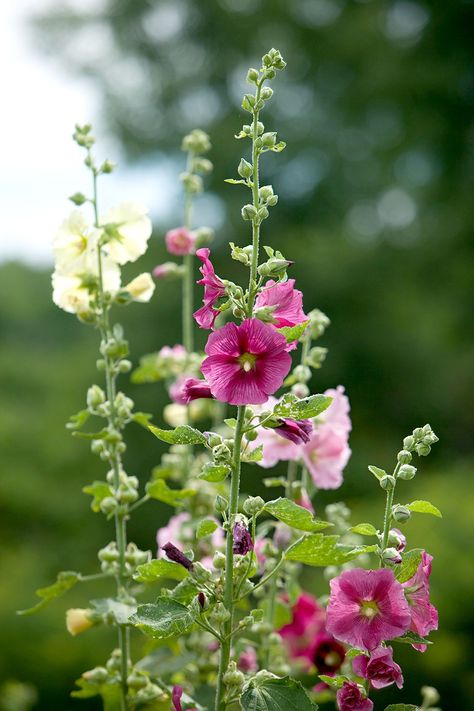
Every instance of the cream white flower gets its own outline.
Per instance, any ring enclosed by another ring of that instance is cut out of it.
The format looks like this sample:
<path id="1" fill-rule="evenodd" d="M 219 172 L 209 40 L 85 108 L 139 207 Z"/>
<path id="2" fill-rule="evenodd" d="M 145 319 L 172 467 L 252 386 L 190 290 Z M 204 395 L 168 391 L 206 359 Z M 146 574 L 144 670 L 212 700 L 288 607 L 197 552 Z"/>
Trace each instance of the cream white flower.
<path id="1" fill-rule="evenodd" d="M 112 225 L 116 228 L 114 233 L 110 236 L 106 246 L 107 252 L 112 260 L 119 264 L 136 261 L 147 250 L 147 243 L 152 231 L 151 222 L 147 215 L 147 209 L 138 203 L 130 202 L 125 202 L 108 211 L 101 221 L 101 226 Z"/>
<path id="2" fill-rule="evenodd" d="M 89 629 L 94 625 L 94 621 L 90 617 L 92 610 L 79 608 L 68 609 L 66 613 L 66 626 L 69 633 L 73 636 L 75 636 Z"/>
<path id="3" fill-rule="evenodd" d="M 98 239 L 100 232 L 89 225 L 82 213 L 77 210 L 73 210 L 67 219 L 63 222 L 58 231 L 53 242 L 53 247 L 56 263 L 56 270 L 63 274 L 77 273 L 87 269 L 87 264 L 91 259 L 91 253 L 96 252 Z"/>
<path id="4" fill-rule="evenodd" d="M 93 284 L 98 282 L 98 272 L 97 253 L 90 255 L 91 259 L 85 264 L 84 271 L 72 272 L 68 274 L 63 274 L 57 270 L 52 274 L 53 296 L 54 303 L 66 312 L 86 315 L 91 312 L 91 303 L 94 292 Z M 102 278 L 104 291 L 114 294 L 118 292 L 120 288 L 121 277 L 119 267 L 108 258 L 102 257 Z"/>
<path id="5" fill-rule="evenodd" d="M 142 273 L 136 277 L 122 288 L 130 293 L 134 301 L 145 303 L 150 301 L 155 289 L 155 284 L 150 273 Z"/>
<path id="6" fill-rule="evenodd" d="M 166 422 L 172 427 L 176 427 L 187 424 L 187 406 L 178 404 L 172 403 L 165 406 L 163 412 L 163 417 Z"/>

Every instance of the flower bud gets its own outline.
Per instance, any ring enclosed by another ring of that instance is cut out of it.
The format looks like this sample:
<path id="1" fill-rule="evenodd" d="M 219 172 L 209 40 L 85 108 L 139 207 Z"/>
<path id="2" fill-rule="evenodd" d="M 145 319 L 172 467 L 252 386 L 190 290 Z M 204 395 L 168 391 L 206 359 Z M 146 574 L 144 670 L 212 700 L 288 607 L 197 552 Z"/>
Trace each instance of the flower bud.
<path id="1" fill-rule="evenodd" d="M 84 679 L 92 683 L 102 684 L 106 681 L 108 676 L 108 672 L 106 668 L 101 666 L 98 666 L 91 670 L 89 670 L 83 673 L 82 676 Z"/>
<path id="2" fill-rule="evenodd" d="M 244 674 L 236 668 L 236 662 L 230 662 L 228 669 L 225 673 L 223 677 L 224 684 L 229 687 L 238 687 L 242 686 L 245 680 Z"/>
<path id="3" fill-rule="evenodd" d="M 421 686 L 421 692 L 423 699 L 423 706 L 427 708 L 437 703 L 440 699 L 439 693 L 436 688 L 429 686 Z"/>
<path id="4" fill-rule="evenodd" d="M 222 603 L 217 603 L 212 612 L 212 617 L 219 623 L 224 623 L 230 618 L 230 614 L 227 610 Z"/>
<path id="5" fill-rule="evenodd" d="M 309 367 L 304 365 L 298 365 L 294 368 L 293 373 L 294 377 L 300 382 L 305 383 L 309 381 L 311 377 L 311 371 Z"/>
<path id="6" fill-rule="evenodd" d="M 395 547 L 386 548 L 383 552 L 382 557 L 384 562 L 394 565 L 399 565 L 402 561 L 402 557 Z"/>
<path id="7" fill-rule="evenodd" d="M 220 495 L 217 495 L 214 506 L 216 511 L 219 513 L 223 513 L 227 511 L 228 505 L 228 500 L 224 497 Z"/>
<path id="8" fill-rule="evenodd" d="M 221 570 L 225 569 L 226 562 L 225 555 L 222 553 L 218 551 L 217 550 L 214 554 L 213 559 L 213 567 L 218 570 L 223 569 Z"/>
<path id="9" fill-rule="evenodd" d="M 113 172 L 113 171 L 116 167 L 116 163 L 113 161 L 106 159 L 103 163 L 100 169 L 100 171 L 104 174 L 109 174 Z"/>
<path id="10" fill-rule="evenodd" d="M 392 515 L 395 520 L 400 523 L 403 523 L 409 520 L 411 516 L 410 510 L 405 506 L 398 504 L 392 507 Z"/>
<path id="11" fill-rule="evenodd" d="M 238 168 L 238 174 L 242 177 L 246 179 L 252 176 L 253 171 L 253 167 L 252 164 L 247 161 L 243 158 L 241 158 Z"/>
<path id="12" fill-rule="evenodd" d="M 258 82 L 259 76 L 259 71 L 254 68 L 249 68 L 248 73 L 247 71 L 246 81 L 250 84 L 255 84 Z"/>
<path id="13" fill-rule="evenodd" d="M 270 87 L 266 86 L 262 88 L 261 94 L 261 98 L 265 101 L 269 100 L 273 95 L 273 91 Z"/>
<path id="14" fill-rule="evenodd" d="M 136 689 L 140 689 L 145 687 L 148 683 L 148 677 L 144 674 L 134 670 L 127 678 L 127 685 L 131 688 Z"/>
<path id="15" fill-rule="evenodd" d="M 247 204 L 242 207 L 241 214 L 243 219 L 246 220 L 252 220 L 256 218 L 257 216 L 257 209 L 251 204 Z"/>
<path id="16" fill-rule="evenodd" d="M 195 129 L 183 137 L 182 146 L 182 150 L 185 151 L 197 154 L 202 154 L 207 152 L 212 148 L 208 134 L 200 129 Z"/>
<path id="17" fill-rule="evenodd" d="M 89 609 L 73 608 L 66 611 L 66 626 L 69 633 L 73 636 L 75 636 L 91 628 L 94 624 L 94 622 L 91 618 L 91 614 L 93 611 Z"/>
<path id="18" fill-rule="evenodd" d="M 403 446 L 405 450 L 412 451 L 415 443 L 415 439 L 412 435 L 405 437 L 403 441 Z"/>
<path id="19" fill-rule="evenodd" d="M 193 562 L 188 558 L 175 546 L 171 542 L 167 542 L 166 544 L 162 546 L 162 549 L 165 553 L 168 559 L 173 562 L 177 563 L 189 571 L 193 568 Z"/>
<path id="20" fill-rule="evenodd" d="M 429 444 L 426 444 L 422 442 L 417 444 L 416 443 L 415 449 L 418 455 L 421 456 L 428 456 L 431 451 L 431 448 Z"/>
<path id="21" fill-rule="evenodd" d="M 92 385 L 87 392 L 87 406 L 91 411 L 96 410 L 97 406 L 105 402 L 106 398 L 104 391 L 97 385 Z"/>
<path id="22" fill-rule="evenodd" d="M 266 186 L 262 186 L 259 190 L 259 197 L 262 202 L 266 202 L 268 199 L 274 195 L 273 188 L 271 185 L 264 185 Z"/>
<path id="23" fill-rule="evenodd" d="M 262 497 L 258 496 L 254 497 L 250 495 L 246 500 L 243 505 L 243 509 L 245 513 L 251 516 L 258 514 L 263 508 L 265 504 L 265 502 Z"/>
<path id="24" fill-rule="evenodd" d="M 147 685 L 138 691 L 135 697 L 136 704 L 148 703 L 162 698 L 163 694 L 162 690 L 157 685 L 152 683 L 148 683 Z"/>
<path id="25" fill-rule="evenodd" d="M 384 475 L 379 481 L 380 487 L 386 491 L 389 491 L 393 489 L 395 485 L 396 480 L 395 479 L 392 475 Z"/>
<path id="26" fill-rule="evenodd" d="M 394 547 L 398 552 L 402 552 L 406 547 L 406 542 L 407 544 L 406 538 L 400 530 L 396 528 L 392 528 L 389 532 L 388 539 L 388 543 L 390 547 Z"/>
<path id="27" fill-rule="evenodd" d="M 403 464 L 400 468 L 398 472 L 398 478 L 405 480 L 410 480 L 414 478 L 416 474 L 417 468 L 409 464 Z"/>
<path id="28" fill-rule="evenodd" d="M 82 193 L 78 192 L 70 196 L 68 199 L 72 202 L 77 206 L 81 206 L 83 204 L 87 201 L 87 199 Z"/>
<path id="29" fill-rule="evenodd" d="M 109 516 L 113 514 L 117 511 L 118 506 L 118 502 L 114 497 L 108 496 L 101 500 L 100 505 L 100 509 L 105 515 Z"/>
<path id="30" fill-rule="evenodd" d="M 274 147 L 276 143 L 276 139 L 277 135 L 276 132 L 267 132 L 262 135 L 262 142 L 265 147 L 269 147 L 270 148 Z"/>
<path id="31" fill-rule="evenodd" d="M 397 459 L 400 464 L 409 464 L 412 459 L 412 456 L 409 450 L 404 449 L 400 451 L 399 451 L 397 455 Z"/>
<path id="32" fill-rule="evenodd" d="M 292 386 L 291 391 L 297 398 L 302 399 L 308 396 L 310 392 L 310 391 L 307 385 L 303 383 L 297 383 Z"/>

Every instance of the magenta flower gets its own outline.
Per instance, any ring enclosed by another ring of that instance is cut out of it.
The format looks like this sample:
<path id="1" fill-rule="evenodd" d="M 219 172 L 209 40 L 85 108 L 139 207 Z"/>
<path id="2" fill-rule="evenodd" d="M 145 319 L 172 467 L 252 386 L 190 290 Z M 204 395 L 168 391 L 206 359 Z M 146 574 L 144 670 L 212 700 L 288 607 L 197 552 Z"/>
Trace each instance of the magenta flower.
<path id="1" fill-rule="evenodd" d="M 391 647 L 378 647 L 370 652 L 370 658 L 365 655 L 360 655 L 354 658 L 353 663 L 353 671 L 358 676 L 369 680 L 373 689 L 380 689 L 395 683 L 400 690 L 403 686 L 403 676 L 400 666 L 393 661 L 393 651 Z"/>
<path id="2" fill-rule="evenodd" d="M 351 427 L 351 422 L 349 416 L 349 402 L 343 387 L 339 385 L 338 389 L 327 389 L 324 394 L 333 398 L 333 402 L 321 417 L 316 418 L 314 431 L 310 439 L 302 448 L 302 456 L 310 474 L 316 486 L 321 489 L 336 489 L 342 484 L 342 473 L 351 455 L 351 450 L 348 444 L 348 438 Z"/>
<path id="3" fill-rule="evenodd" d="M 360 687 L 352 681 L 345 681 L 342 688 L 337 691 L 336 696 L 339 711 L 373 711 L 373 702 L 369 699 L 362 695 Z"/>
<path id="4" fill-rule="evenodd" d="M 168 231 L 165 236 L 167 251 L 174 255 L 181 256 L 189 254 L 194 251 L 195 241 L 195 235 L 187 228 L 183 226 Z"/>
<path id="5" fill-rule="evenodd" d="M 174 685 L 172 689 L 171 699 L 174 711 L 184 711 L 181 703 L 181 699 L 183 695 L 183 687 L 178 685 Z M 195 708 L 191 709 L 191 708 L 187 711 L 197 711 Z"/>
<path id="6" fill-rule="evenodd" d="M 253 550 L 254 546 L 251 535 L 248 530 L 244 525 L 238 523 L 234 525 L 233 532 L 233 553 L 235 554 L 244 555 Z"/>
<path id="7" fill-rule="evenodd" d="M 281 424 L 274 428 L 279 436 L 284 438 L 296 444 L 300 444 L 308 442 L 310 440 L 310 436 L 313 430 L 313 426 L 310 420 L 301 420 L 297 421 L 289 418 L 281 418 Z"/>
<path id="8" fill-rule="evenodd" d="M 373 650 L 385 640 L 389 640 L 404 634 L 410 626 L 411 616 L 402 585 L 395 579 L 392 569 L 366 570 L 357 568 L 345 571 L 339 576 L 330 580 L 331 592 L 327 612 L 327 630 L 337 639 L 362 649 Z"/>
<path id="9" fill-rule="evenodd" d="M 208 357 L 204 360 L 201 369 L 210 387 L 211 393 L 216 399 L 233 405 L 260 404 L 266 402 L 268 396 L 280 388 L 291 366 L 291 359 L 286 350 L 286 339 L 271 326 L 253 318 L 245 320 L 239 327 L 234 323 L 229 323 L 209 336 L 205 349 Z"/>
<path id="10" fill-rule="evenodd" d="M 295 659 L 301 658 L 308 666 L 313 660 L 314 648 L 314 641 L 317 636 L 325 630 L 325 611 L 314 597 L 308 593 L 303 592 L 298 598 L 295 604 L 292 608 L 292 618 L 291 622 L 285 625 L 278 631 L 284 642 L 289 654 L 290 658 Z"/>
<path id="11" fill-rule="evenodd" d="M 214 323 L 220 312 L 214 306 L 218 299 L 225 295 L 225 287 L 221 279 L 215 273 L 214 268 L 209 258 L 210 252 L 209 248 L 201 248 L 196 251 L 196 255 L 203 263 L 200 269 L 203 278 L 196 283 L 203 284 L 204 288 L 203 306 L 193 314 L 196 321 L 200 328 L 207 329 L 214 329 Z"/>
<path id="12" fill-rule="evenodd" d="M 276 282 L 270 279 L 257 297 L 255 303 L 256 308 L 271 307 L 275 307 L 272 313 L 275 325 L 278 329 L 286 326 L 291 327 L 309 320 L 304 312 L 302 306 L 302 301 L 303 297 L 302 292 L 294 288 L 295 280 L 290 279 L 285 282 Z"/>
<path id="13" fill-rule="evenodd" d="M 415 574 L 411 579 L 403 583 L 404 592 L 410 608 L 411 614 L 411 623 L 409 629 L 419 635 L 424 637 L 432 631 L 438 629 L 438 614 L 437 609 L 430 603 L 430 594 L 429 579 L 431 571 L 432 556 L 423 551 L 421 561 Z M 413 647 L 422 652 L 426 651 L 427 645 L 421 644 L 414 644 Z"/>
<path id="14" fill-rule="evenodd" d="M 213 397 L 209 386 L 205 380 L 187 377 L 185 380 L 182 388 L 184 404 L 188 404 L 193 400 L 205 398 L 206 399 L 210 399 Z"/>

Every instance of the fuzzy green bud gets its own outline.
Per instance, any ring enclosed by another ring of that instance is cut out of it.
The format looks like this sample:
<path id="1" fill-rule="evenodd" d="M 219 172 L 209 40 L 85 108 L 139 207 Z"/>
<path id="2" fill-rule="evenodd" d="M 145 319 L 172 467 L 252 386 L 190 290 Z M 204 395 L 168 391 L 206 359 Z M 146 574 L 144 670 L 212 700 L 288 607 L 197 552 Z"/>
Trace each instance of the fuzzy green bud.
<path id="1" fill-rule="evenodd" d="M 410 480 L 414 478 L 416 474 L 417 468 L 409 464 L 403 464 L 400 468 L 398 474 L 398 478 L 405 480 Z"/>
<path id="2" fill-rule="evenodd" d="M 269 87 L 263 87 L 263 88 L 261 92 L 261 98 L 265 101 L 269 100 L 273 95 L 273 90 Z"/>
<path id="3" fill-rule="evenodd" d="M 217 495 L 214 506 L 215 510 L 219 513 L 223 513 L 227 511 L 228 505 L 228 500 L 224 497 L 220 495 Z"/>
<path id="4" fill-rule="evenodd" d="M 259 73 L 257 69 L 253 68 L 249 68 L 248 73 L 247 71 L 246 81 L 250 84 L 255 84 L 258 82 L 259 78 Z"/>
<path id="5" fill-rule="evenodd" d="M 431 453 L 431 448 L 429 444 L 426 444 L 422 442 L 416 444 L 415 449 L 418 456 L 427 456 Z"/>
<path id="6" fill-rule="evenodd" d="M 243 508 L 244 512 L 250 516 L 256 515 L 264 508 L 265 502 L 262 497 L 258 496 L 254 497 L 248 497 L 244 503 Z"/>
<path id="7" fill-rule="evenodd" d="M 217 550 L 214 554 L 213 559 L 213 567 L 218 570 L 224 570 L 225 568 L 226 562 L 225 555 L 222 553 L 218 551 Z"/>
<path id="8" fill-rule="evenodd" d="M 182 141 L 182 151 L 191 152 L 195 154 L 202 154 L 208 152 L 211 148 L 211 143 L 208 134 L 199 129 L 195 129 L 185 136 Z"/>
<path id="9" fill-rule="evenodd" d="M 246 220 L 252 220 L 256 219 L 257 215 L 257 210 L 254 205 L 250 204 L 247 204 L 242 207 L 241 214 L 243 219 Z"/>
<path id="10" fill-rule="evenodd" d="M 77 206 L 81 206 L 83 204 L 87 201 L 87 199 L 82 193 L 78 192 L 70 196 L 68 199 L 72 202 Z"/>
<path id="11" fill-rule="evenodd" d="M 405 437 L 403 441 L 403 446 L 405 450 L 412 451 L 414 447 L 415 442 L 415 438 L 411 435 L 406 437 Z"/>
<path id="12" fill-rule="evenodd" d="M 405 506 L 398 504 L 392 507 L 392 516 L 398 523 L 403 523 L 409 520 L 411 516 L 410 510 Z"/>
<path id="13" fill-rule="evenodd" d="M 87 396 L 86 400 L 88 409 L 94 411 L 97 407 L 99 405 L 105 402 L 106 398 L 104 391 L 97 385 L 92 385 L 87 392 Z"/>
<path id="14" fill-rule="evenodd" d="M 399 451 L 397 455 L 397 460 L 400 464 L 404 465 L 405 464 L 409 464 L 412 459 L 412 455 L 409 451 L 404 449 L 404 450 Z"/>
<path id="15" fill-rule="evenodd" d="M 113 172 L 113 171 L 116 167 L 116 163 L 110 160 L 106 159 L 103 163 L 100 169 L 100 172 L 104 174 L 109 174 Z"/>
<path id="16" fill-rule="evenodd" d="M 247 161 L 243 158 L 241 158 L 238 168 L 238 174 L 245 179 L 250 178 L 253 172 L 253 168 L 252 164 Z"/>
<path id="17" fill-rule="evenodd" d="M 380 487 L 386 491 L 389 491 L 393 489 L 395 485 L 395 478 L 391 475 L 384 475 L 379 481 Z"/>

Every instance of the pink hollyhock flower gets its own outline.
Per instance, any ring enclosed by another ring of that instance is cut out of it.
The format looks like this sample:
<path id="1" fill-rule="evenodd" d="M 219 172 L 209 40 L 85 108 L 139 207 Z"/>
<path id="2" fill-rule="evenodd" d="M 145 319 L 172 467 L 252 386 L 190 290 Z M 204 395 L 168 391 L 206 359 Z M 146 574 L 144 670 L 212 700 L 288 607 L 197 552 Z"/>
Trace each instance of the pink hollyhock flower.
<path id="1" fill-rule="evenodd" d="M 296 444 L 300 444 L 308 442 L 310 440 L 310 436 L 313 430 L 313 426 L 310 420 L 301 420 L 297 421 L 289 418 L 281 418 L 281 424 L 274 428 L 279 436 L 284 438 Z"/>
<path id="2" fill-rule="evenodd" d="M 400 690 L 403 686 L 403 677 L 400 666 L 393 661 L 393 651 L 391 647 L 378 647 L 371 652 L 369 658 L 365 655 L 360 655 L 354 658 L 353 663 L 353 671 L 358 676 L 370 680 L 371 686 L 376 689 L 380 689 L 395 683 Z"/>
<path id="3" fill-rule="evenodd" d="M 210 399 L 213 397 L 209 386 L 205 380 L 193 378 L 187 378 L 183 384 L 183 397 L 185 401 L 185 404 L 197 399 Z"/>
<path id="4" fill-rule="evenodd" d="M 185 382 L 188 380 L 188 376 L 182 374 L 176 381 L 172 383 L 168 389 L 169 396 L 174 403 L 178 404 L 183 405 L 187 404 L 187 400 L 185 396 L 184 389 Z"/>
<path id="5" fill-rule="evenodd" d="M 212 394 L 216 399 L 233 405 L 256 404 L 264 404 L 270 395 L 280 388 L 291 366 L 291 359 L 286 350 L 286 338 L 272 327 L 252 317 L 238 326 L 234 323 L 229 323 L 209 336 L 205 349 L 208 357 L 204 360 L 201 369 L 210 387 Z"/>
<path id="6" fill-rule="evenodd" d="M 254 545 L 254 551 L 258 567 L 259 573 L 263 572 L 267 557 L 263 551 L 269 539 L 263 538 L 256 538 Z"/>
<path id="7" fill-rule="evenodd" d="M 311 647 L 311 658 L 318 671 L 319 674 L 334 675 L 340 668 L 345 658 L 346 651 L 342 644 L 337 641 L 333 636 L 324 631 L 318 634 L 315 638 Z"/>
<path id="8" fill-rule="evenodd" d="M 373 711 L 373 702 L 369 699 L 362 695 L 361 690 L 358 685 L 350 681 L 345 681 L 342 688 L 337 691 L 336 696 L 339 711 Z"/>
<path id="9" fill-rule="evenodd" d="M 165 236 L 167 251 L 174 255 L 181 256 L 189 254 L 194 251 L 195 241 L 195 235 L 187 228 L 183 226 L 168 231 Z"/>
<path id="10" fill-rule="evenodd" d="M 411 579 L 403 583 L 404 592 L 410 608 L 411 614 L 411 623 L 409 629 L 419 635 L 424 637 L 432 631 L 438 629 L 438 614 L 437 609 L 430 603 L 430 594 L 429 579 L 431 572 L 432 556 L 423 551 L 421 561 L 415 574 Z M 414 644 L 413 647 L 422 652 L 426 651 L 427 645 L 421 644 Z"/>
<path id="11" fill-rule="evenodd" d="M 349 410 L 349 402 L 341 385 L 336 389 L 327 389 L 324 394 L 333 398 L 333 401 L 327 410 L 319 417 L 315 419 L 315 428 L 309 441 L 302 447 L 302 456 L 310 474 L 316 486 L 321 489 L 336 489 L 342 484 L 342 473 L 351 455 L 351 450 L 348 444 L 348 436 L 351 429 L 351 422 L 348 414 Z"/>
<path id="12" fill-rule="evenodd" d="M 252 646 L 247 646 L 245 650 L 240 654 L 238 660 L 237 665 L 240 670 L 245 672 L 255 673 L 258 669 L 257 655 L 255 650 Z"/>
<path id="13" fill-rule="evenodd" d="M 285 282 L 276 282 L 270 279 L 257 297 L 255 303 L 256 308 L 271 307 L 275 307 L 272 314 L 276 328 L 286 327 L 291 327 L 309 320 L 304 312 L 302 306 L 302 301 L 303 297 L 302 292 L 294 288 L 295 279 L 289 279 Z"/>
<path id="14" fill-rule="evenodd" d="M 312 502 L 306 490 L 303 489 L 300 494 L 300 498 L 296 500 L 296 503 L 300 506 L 307 509 L 309 511 L 314 514 L 315 512 Z"/>
<path id="15" fill-rule="evenodd" d="M 181 703 L 181 699 L 183 695 L 183 687 L 178 685 L 174 685 L 172 689 L 172 693 L 171 698 L 174 711 L 184 711 Z M 187 710 L 190 711 L 198 711 L 194 708 Z"/>
<path id="16" fill-rule="evenodd" d="M 325 611 L 314 597 L 308 593 L 303 592 L 298 598 L 295 604 L 292 608 L 292 618 L 291 622 L 285 625 L 278 631 L 283 640 L 291 658 L 300 658 L 305 659 L 309 662 L 312 662 L 313 646 L 314 640 L 318 634 L 324 631 L 325 627 Z"/>
<path id="17" fill-rule="evenodd" d="M 174 262 L 166 262 L 156 266 L 152 271 L 152 275 L 157 279 L 164 279 L 170 276 L 179 274 L 179 266 Z"/>
<path id="18" fill-rule="evenodd" d="M 214 322 L 219 314 L 219 310 L 213 308 L 218 299 L 225 295 L 225 287 L 221 279 L 215 273 L 214 268 L 209 258 L 210 252 L 209 248 L 201 248 L 196 251 L 196 255 L 203 263 L 200 269 L 203 278 L 196 283 L 203 284 L 204 288 L 203 306 L 193 314 L 196 321 L 200 328 L 207 329 L 214 329 Z"/>
<path id="19" fill-rule="evenodd" d="M 326 629 L 337 639 L 362 649 L 373 650 L 385 640 L 389 640 L 404 634 L 410 626 L 411 616 L 402 585 L 395 579 L 392 569 L 366 570 L 357 568 L 345 571 L 339 576 L 330 580 L 331 592 L 327 612 Z"/>

